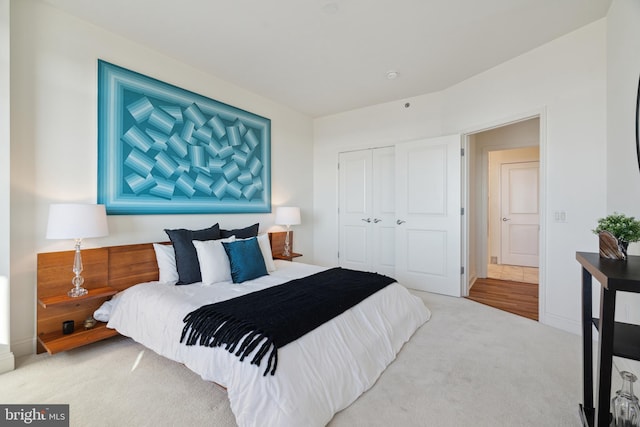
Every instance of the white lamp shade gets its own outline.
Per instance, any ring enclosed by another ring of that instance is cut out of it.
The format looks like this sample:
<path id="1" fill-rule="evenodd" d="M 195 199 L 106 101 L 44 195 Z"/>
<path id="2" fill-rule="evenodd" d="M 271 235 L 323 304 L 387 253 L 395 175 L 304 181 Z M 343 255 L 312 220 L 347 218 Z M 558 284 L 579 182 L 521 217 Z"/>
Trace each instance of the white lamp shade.
<path id="1" fill-rule="evenodd" d="M 104 205 L 89 204 L 51 204 L 49 210 L 49 214 L 46 239 L 79 239 L 100 237 L 108 235 L 108 229 L 106 213 Z"/>
<path id="2" fill-rule="evenodd" d="M 296 225 L 301 224 L 300 209 L 297 207 L 277 207 L 276 210 L 275 223 L 279 225 Z"/>

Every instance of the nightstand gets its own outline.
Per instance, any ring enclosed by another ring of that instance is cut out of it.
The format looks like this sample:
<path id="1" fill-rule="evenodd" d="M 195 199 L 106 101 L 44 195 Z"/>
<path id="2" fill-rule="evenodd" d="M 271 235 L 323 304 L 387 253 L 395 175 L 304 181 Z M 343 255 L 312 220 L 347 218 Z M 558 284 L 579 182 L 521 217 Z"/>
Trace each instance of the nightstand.
<path id="1" fill-rule="evenodd" d="M 295 258 L 303 256 L 302 254 L 291 251 L 291 254 L 288 256 L 283 255 L 284 249 L 284 244 L 286 236 L 286 232 L 274 232 L 268 233 L 271 245 L 272 255 L 274 259 L 277 259 L 291 261 Z M 293 231 L 290 231 L 290 247 L 293 248 Z"/>
<path id="2" fill-rule="evenodd" d="M 84 329 L 84 320 L 93 315 L 94 311 L 98 308 L 107 300 L 117 293 L 117 289 L 107 285 L 106 256 L 106 250 L 100 249 L 83 251 L 84 276 L 85 280 L 84 287 L 88 289 L 88 294 L 80 297 L 70 297 L 66 294 L 72 286 L 71 279 L 73 275 L 69 268 L 72 264 L 75 251 L 70 251 L 38 254 L 37 301 L 37 326 L 38 354 L 46 351 L 51 354 L 65 351 L 118 335 L 117 331 L 106 328 L 106 323 L 98 322 L 90 329 Z M 74 332 L 68 334 L 62 334 L 62 322 L 73 319 L 75 326 Z"/>
<path id="3" fill-rule="evenodd" d="M 276 259 L 291 261 L 293 260 L 293 258 L 304 256 L 302 254 L 298 253 L 291 253 L 291 255 L 287 256 L 286 256 L 282 254 L 273 254 L 273 258 Z"/>
<path id="4" fill-rule="evenodd" d="M 50 354 L 68 350 L 114 336 L 118 334 L 114 329 L 108 329 L 105 322 L 98 322 L 90 329 L 84 329 L 84 320 L 90 316 L 104 302 L 118 292 L 113 288 L 107 286 L 102 288 L 90 289 L 87 295 L 80 297 L 70 297 L 65 294 L 56 296 L 38 298 L 38 343 Z M 72 334 L 62 334 L 62 324 L 63 320 L 74 320 L 75 329 Z M 51 329 L 48 333 L 44 331 Z"/>

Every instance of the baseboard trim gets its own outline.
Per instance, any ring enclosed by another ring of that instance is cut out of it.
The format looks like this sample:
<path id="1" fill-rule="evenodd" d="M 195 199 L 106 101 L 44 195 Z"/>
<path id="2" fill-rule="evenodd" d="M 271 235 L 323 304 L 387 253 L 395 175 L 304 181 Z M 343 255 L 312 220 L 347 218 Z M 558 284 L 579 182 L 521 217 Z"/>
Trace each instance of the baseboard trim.
<path id="1" fill-rule="evenodd" d="M 469 289 L 471 289 L 478 279 L 478 276 L 474 274 L 469 279 L 469 284 L 470 282 Z"/>
<path id="2" fill-rule="evenodd" d="M 15 369 L 15 358 L 13 353 L 11 352 L 7 352 L 9 353 L 0 354 L 0 374 L 11 371 Z"/>
<path id="3" fill-rule="evenodd" d="M 553 314 L 548 312 L 544 312 L 540 319 L 540 323 L 559 329 L 578 335 L 582 335 L 582 329 L 581 322 L 570 319 Z"/>
<path id="4" fill-rule="evenodd" d="M 18 357 L 34 354 L 36 351 L 36 337 L 32 338 L 28 338 L 23 340 L 11 342 L 11 348 L 15 356 Z"/>

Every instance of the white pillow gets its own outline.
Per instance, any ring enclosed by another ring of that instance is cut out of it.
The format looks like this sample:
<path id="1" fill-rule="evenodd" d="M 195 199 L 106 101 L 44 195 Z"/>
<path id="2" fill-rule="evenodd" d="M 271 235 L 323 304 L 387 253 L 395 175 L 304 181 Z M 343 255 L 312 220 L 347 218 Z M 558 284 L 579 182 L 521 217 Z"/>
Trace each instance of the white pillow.
<path id="1" fill-rule="evenodd" d="M 258 243 L 262 253 L 266 267 L 268 272 L 272 272 L 276 270 L 276 267 L 272 256 L 271 245 L 267 234 L 261 234 L 257 236 Z"/>
<path id="2" fill-rule="evenodd" d="M 96 310 L 94 312 L 93 316 L 95 320 L 106 323 L 110 320 L 110 316 L 116 306 L 117 305 L 122 294 L 122 292 L 117 292 L 111 299 L 106 301 Z"/>
<path id="3" fill-rule="evenodd" d="M 111 300 L 107 300 L 96 310 L 94 311 L 93 316 L 94 319 L 101 322 L 108 322 L 110 318 L 110 315 L 112 311 L 113 303 Z"/>
<path id="4" fill-rule="evenodd" d="M 202 283 L 206 285 L 211 285 L 215 283 L 226 281 L 232 281 L 230 263 L 222 242 L 235 242 L 235 235 L 225 239 L 201 241 L 196 240 L 192 241 L 196 250 L 202 278 Z"/>
<path id="5" fill-rule="evenodd" d="M 154 243 L 153 245 L 159 270 L 159 281 L 164 283 L 177 284 L 179 277 L 177 270 L 175 256 L 175 252 L 172 245 L 167 245 Z"/>

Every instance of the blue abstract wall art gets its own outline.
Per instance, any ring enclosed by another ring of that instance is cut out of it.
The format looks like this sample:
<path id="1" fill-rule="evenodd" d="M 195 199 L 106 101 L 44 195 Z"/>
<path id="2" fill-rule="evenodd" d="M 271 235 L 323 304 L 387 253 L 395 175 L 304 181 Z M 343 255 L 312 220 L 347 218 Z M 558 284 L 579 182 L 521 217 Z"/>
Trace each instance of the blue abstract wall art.
<path id="1" fill-rule="evenodd" d="M 208 213 L 263 213 L 271 211 L 270 158 L 270 120 L 265 118 L 121 67 L 99 60 L 98 65 L 98 202 L 106 205 L 107 214 L 185 214 Z"/>

